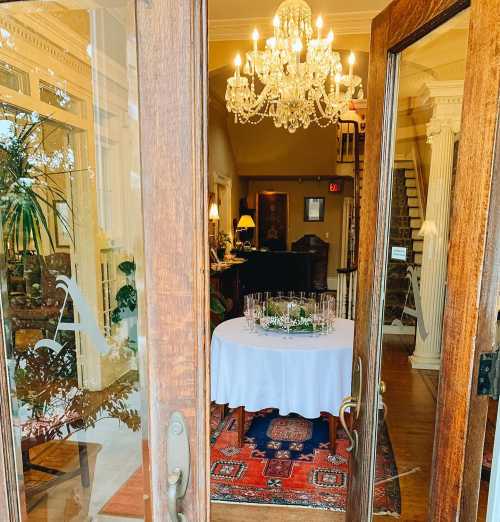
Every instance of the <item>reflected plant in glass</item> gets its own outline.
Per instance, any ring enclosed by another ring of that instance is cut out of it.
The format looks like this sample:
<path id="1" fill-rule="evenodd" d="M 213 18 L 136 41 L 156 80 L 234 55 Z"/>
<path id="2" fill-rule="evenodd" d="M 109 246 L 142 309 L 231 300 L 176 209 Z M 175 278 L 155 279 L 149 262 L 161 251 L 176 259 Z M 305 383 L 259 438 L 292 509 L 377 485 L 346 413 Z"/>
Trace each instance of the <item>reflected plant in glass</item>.
<path id="1" fill-rule="evenodd" d="M 111 318 L 113 324 L 118 325 L 123 322 L 127 325 L 126 331 L 127 335 L 126 343 L 129 349 L 136 353 L 138 345 L 137 342 L 137 319 L 138 315 L 137 306 L 137 291 L 135 285 L 135 263 L 132 261 L 124 261 L 118 265 L 118 269 L 126 276 L 126 282 L 117 292 L 116 297 L 117 307 L 112 311 Z"/>
<path id="2" fill-rule="evenodd" d="M 124 423 L 129 429 L 137 432 L 140 428 L 140 412 L 127 406 L 127 399 L 131 393 L 138 390 L 139 383 L 136 372 L 131 372 L 103 390 L 93 392 L 79 387 L 76 375 L 76 352 L 74 344 L 74 336 L 67 332 L 63 347 L 58 353 L 51 349 L 36 349 L 30 346 L 16 355 L 15 377 L 16 381 L 16 395 L 21 408 L 24 412 L 22 429 L 23 437 L 41 436 L 33 430 L 51 430 L 54 436 L 64 436 L 62 430 L 68 423 L 72 425 L 73 431 L 92 427 L 100 420 L 106 418 L 115 418 Z M 59 428 L 62 433 L 56 433 Z"/>
<path id="3" fill-rule="evenodd" d="M 44 207 L 51 207 L 54 200 L 60 200 L 67 203 L 66 195 L 52 177 L 56 174 L 73 172 L 75 160 L 73 150 L 69 146 L 49 152 L 45 151 L 44 142 L 54 130 L 44 137 L 43 126 L 52 120 L 35 112 L 28 113 L 16 111 L 3 103 L 0 113 L 0 208 L 2 212 L 2 222 L 4 247 L 7 252 L 9 246 L 25 253 L 33 247 L 37 254 L 41 254 L 42 232 L 47 236 L 51 249 L 55 251 L 53 236 Z M 71 236 L 68 220 L 55 208 L 56 215 Z"/>

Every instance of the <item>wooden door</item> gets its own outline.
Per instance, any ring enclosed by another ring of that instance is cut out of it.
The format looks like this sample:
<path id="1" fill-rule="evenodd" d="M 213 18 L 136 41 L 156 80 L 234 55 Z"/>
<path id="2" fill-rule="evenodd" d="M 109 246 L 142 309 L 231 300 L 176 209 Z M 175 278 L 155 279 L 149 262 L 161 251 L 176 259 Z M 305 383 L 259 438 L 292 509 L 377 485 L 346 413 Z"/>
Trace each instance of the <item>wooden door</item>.
<path id="1" fill-rule="evenodd" d="M 363 521 L 371 519 L 377 418 L 379 402 L 381 351 L 390 214 L 398 63 L 401 52 L 470 5 L 470 20 L 457 170 L 454 182 L 446 280 L 446 298 L 444 307 L 441 366 L 429 512 L 429 520 L 455 520 L 460 512 L 460 499 L 467 505 L 470 494 L 475 499 L 479 480 L 477 461 L 481 450 L 470 435 L 467 456 L 476 465 L 463 472 L 466 453 L 465 440 L 469 423 L 474 431 L 476 409 L 468 409 L 477 399 L 471 399 L 474 356 L 475 352 L 492 350 L 491 328 L 480 330 L 481 317 L 494 318 L 492 291 L 482 286 L 494 273 L 497 278 L 498 267 L 494 268 L 494 260 L 498 253 L 498 209 L 491 197 L 497 193 L 492 188 L 499 170 L 492 168 L 500 74 L 498 66 L 499 6 L 497 1 L 459 1 L 447 0 L 425 1 L 395 0 L 373 21 L 371 39 L 366 147 L 360 224 L 358 293 L 356 316 L 355 353 L 362 359 L 364 374 L 359 417 L 354 426 L 360 441 L 357 453 L 352 460 L 352 473 L 348 504 L 349 520 Z M 478 430 L 484 433 L 484 403 L 478 408 L 483 424 Z M 475 520 L 474 507 L 462 519 Z M 473 178 L 474 190 L 470 189 Z"/>
<path id="2" fill-rule="evenodd" d="M 257 243 L 259 248 L 266 248 L 272 250 L 287 250 L 288 218 L 288 194 L 277 192 L 260 192 L 257 196 Z"/>
<path id="3" fill-rule="evenodd" d="M 191 470 L 182 472 L 189 489 L 179 507 L 189 520 L 205 520 L 208 507 L 205 331 L 208 323 L 206 255 L 205 102 L 203 3 L 146 0 L 114 2 L 87 0 L 48 2 L 2 2 L 2 43 L 0 61 L 8 66 L 0 84 L 0 99 L 4 129 L 48 118 L 48 124 L 61 129 L 62 145 L 55 146 L 53 137 L 42 148 L 48 155 L 37 158 L 50 175 L 53 171 L 48 163 L 60 147 L 70 165 L 58 170 L 59 188 L 44 184 L 51 198 L 39 217 L 40 246 L 30 236 L 27 243 L 31 260 L 40 258 L 42 275 L 45 260 L 52 252 L 49 236 L 56 238 L 56 227 L 71 237 L 67 245 L 53 244 L 57 254 L 67 261 L 63 292 L 42 303 L 31 284 L 27 291 L 25 264 L 14 238 L 6 247 L 0 272 L 3 308 L 0 385 L 0 520 L 24 520 L 40 515 L 51 521 L 68 517 L 127 516 L 156 521 L 168 520 L 169 472 L 182 449 L 174 443 L 169 449 L 168 434 L 181 439 L 188 434 Z M 35 369 L 47 370 L 54 386 L 44 417 L 34 403 L 38 393 L 48 391 L 45 375 Z M 54 362 L 69 342 L 72 371 L 62 368 L 56 379 L 47 358 Z M 62 199 L 71 207 L 70 222 L 65 224 L 49 203 Z M 58 482 L 59 486 L 37 488 L 28 472 L 35 470 Z M 54 403 L 61 400 L 58 389 L 71 398 L 63 418 Z M 42 449 L 55 448 L 53 459 L 43 461 Z M 61 332 L 70 336 L 70 341 L 61 341 Z"/>

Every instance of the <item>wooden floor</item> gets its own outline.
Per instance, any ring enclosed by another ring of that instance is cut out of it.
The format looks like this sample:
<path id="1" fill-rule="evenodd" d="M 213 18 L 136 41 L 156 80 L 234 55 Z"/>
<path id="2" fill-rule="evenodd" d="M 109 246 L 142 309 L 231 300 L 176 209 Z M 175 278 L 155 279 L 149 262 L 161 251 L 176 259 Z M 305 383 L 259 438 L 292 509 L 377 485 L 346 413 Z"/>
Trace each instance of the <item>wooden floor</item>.
<path id="1" fill-rule="evenodd" d="M 402 505 L 402 514 L 399 520 L 407 522 L 423 522 L 427 520 L 427 508 L 434 433 L 434 422 L 438 382 L 438 372 L 412 370 L 408 359 L 412 338 L 391 336 L 385 340 L 383 358 L 382 375 L 387 387 L 385 401 L 388 408 L 387 424 L 395 455 L 399 473 L 404 473 L 419 467 L 419 471 L 400 478 Z M 280 507 L 264 507 L 241 504 L 212 504 L 212 522 L 293 522 L 340 522 L 349 519 L 343 514 L 307 509 Z M 484 520 L 486 493 L 482 491 L 479 521 Z M 374 516 L 376 522 L 395 521 L 395 518 L 388 516 Z"/>

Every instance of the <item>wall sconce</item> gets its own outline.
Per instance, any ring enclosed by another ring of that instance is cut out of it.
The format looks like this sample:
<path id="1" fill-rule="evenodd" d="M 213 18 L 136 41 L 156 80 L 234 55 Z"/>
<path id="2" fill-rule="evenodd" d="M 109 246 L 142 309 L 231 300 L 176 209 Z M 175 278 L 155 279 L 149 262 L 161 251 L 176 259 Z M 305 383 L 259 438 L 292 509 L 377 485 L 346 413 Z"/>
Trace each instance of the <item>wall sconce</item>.
<path id="1" fill-rule="evenodd" d="M 218 206 L 216 202 L 212 202 L 209 209 L 209 220 L 214 221 L 220 220 Z"/>

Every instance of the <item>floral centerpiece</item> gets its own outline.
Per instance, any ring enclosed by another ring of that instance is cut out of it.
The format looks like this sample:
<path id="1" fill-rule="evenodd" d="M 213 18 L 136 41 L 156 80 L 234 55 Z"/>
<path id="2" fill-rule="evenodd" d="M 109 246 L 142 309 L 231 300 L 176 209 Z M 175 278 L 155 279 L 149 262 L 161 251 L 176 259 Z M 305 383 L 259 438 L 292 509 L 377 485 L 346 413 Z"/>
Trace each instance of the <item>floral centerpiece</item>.
<path id="1" fill-rule="evenodd" d="M 292 333 L 306 333 L 323 332 L 327 330 L 328 320 L 327 316 L 319 307 L 315 299 L 300 299 L 270 298 L 263 304 L 261 316 L 256 318 L 256 323 L 263 328 L 267 330 L 277 330 L 286 331 Z"/>

